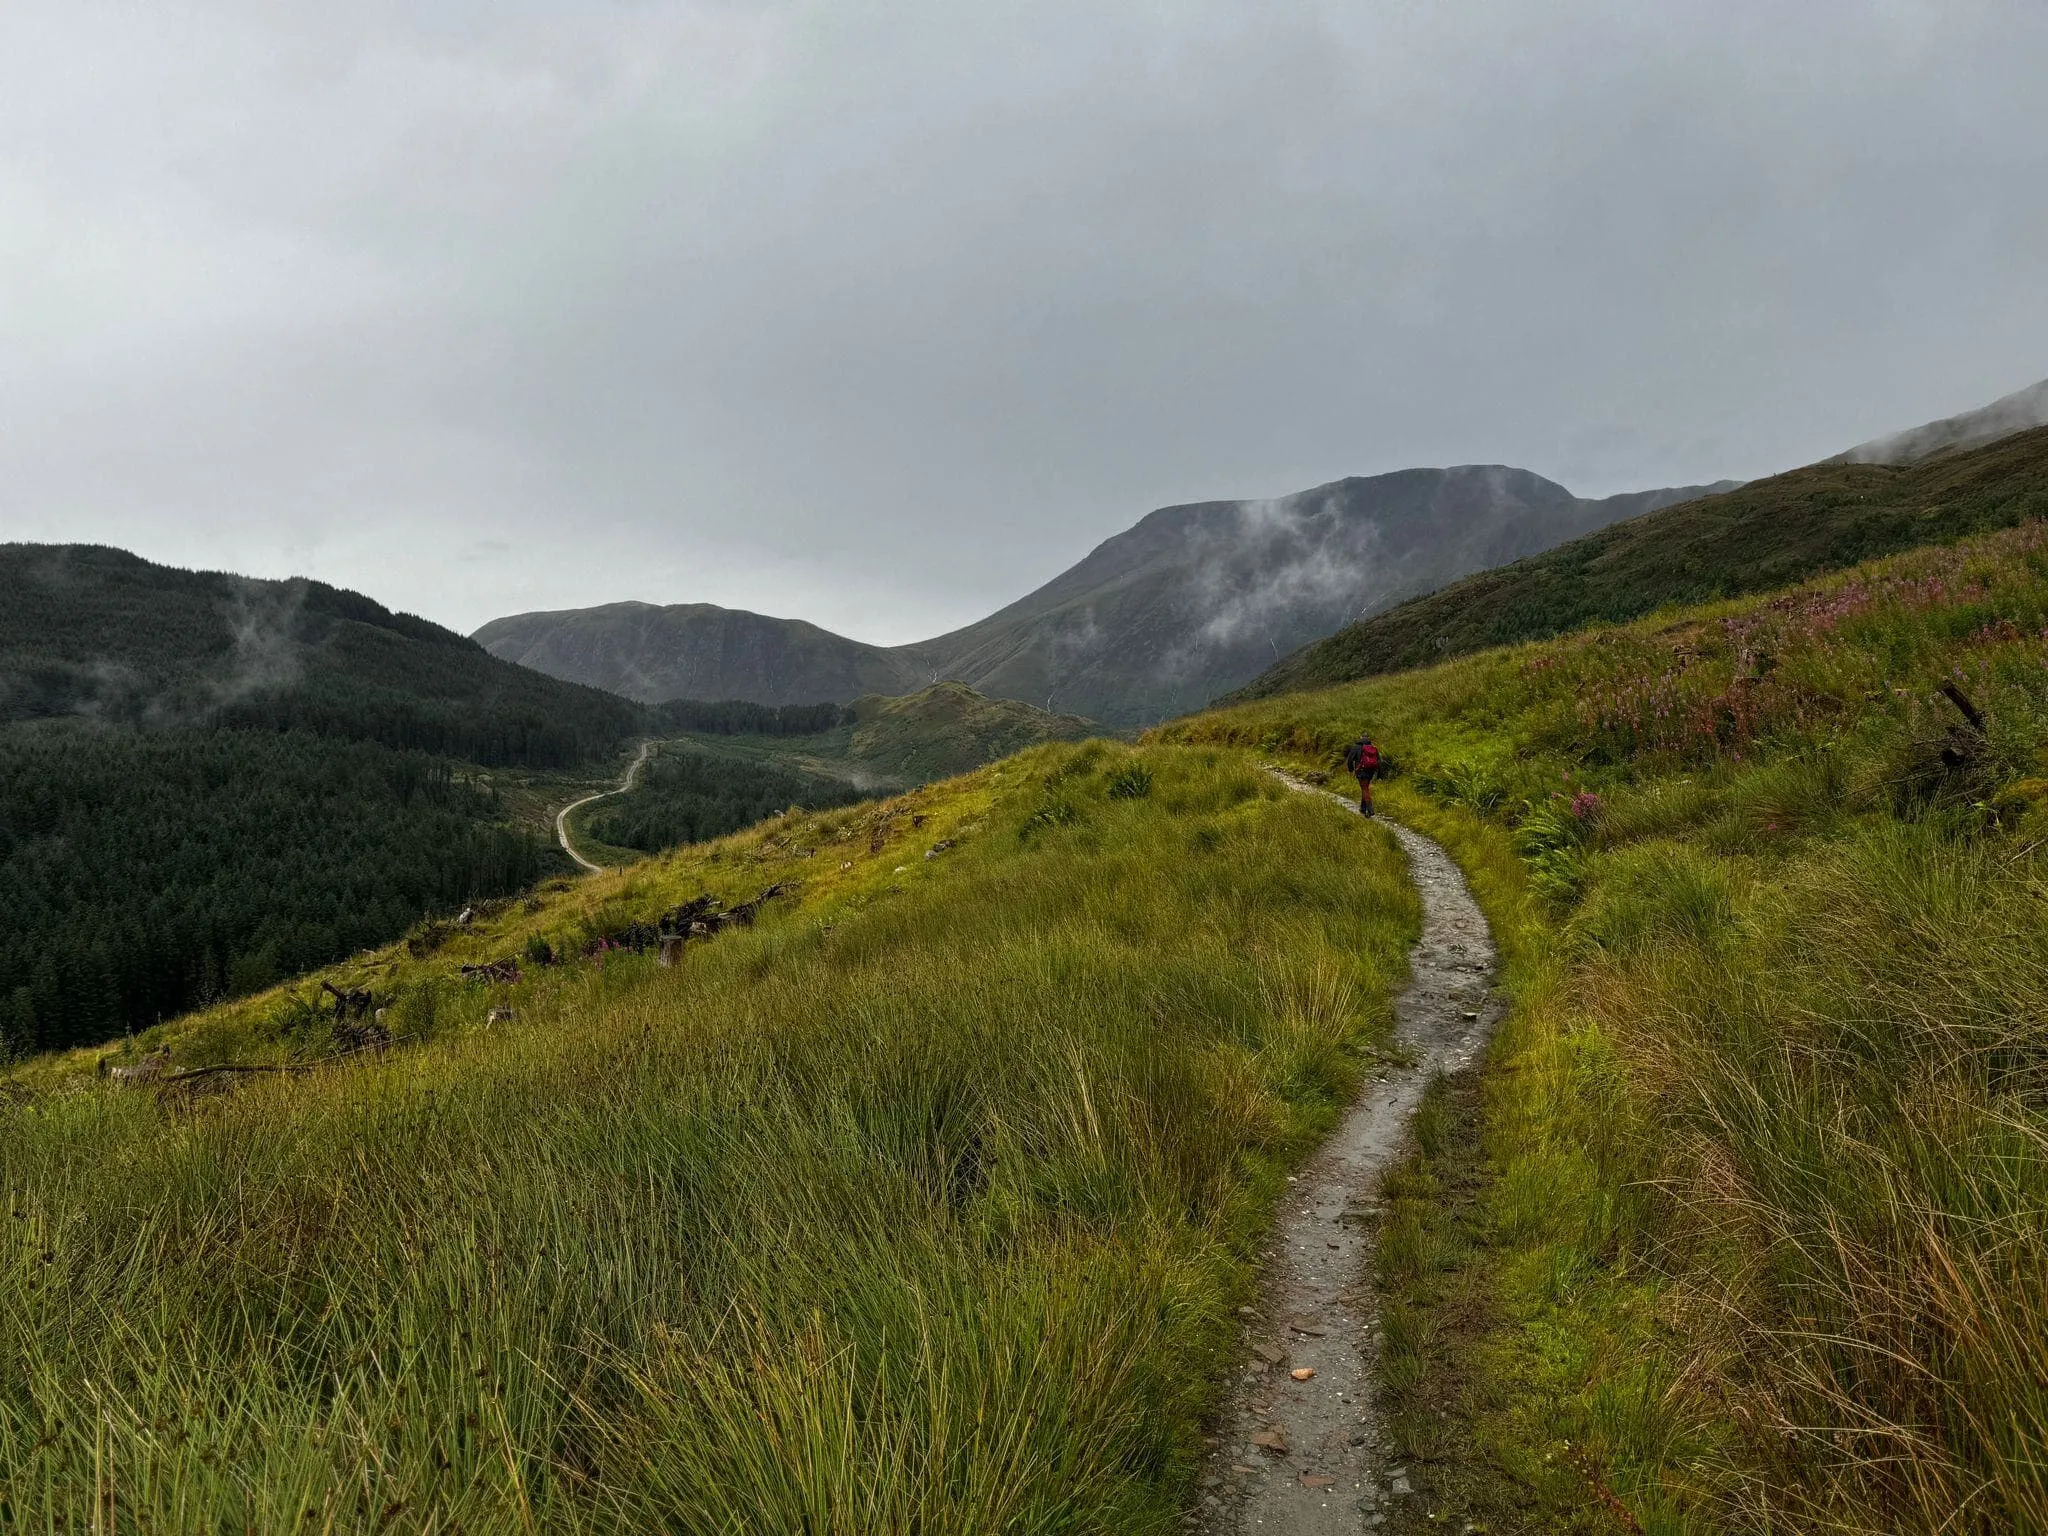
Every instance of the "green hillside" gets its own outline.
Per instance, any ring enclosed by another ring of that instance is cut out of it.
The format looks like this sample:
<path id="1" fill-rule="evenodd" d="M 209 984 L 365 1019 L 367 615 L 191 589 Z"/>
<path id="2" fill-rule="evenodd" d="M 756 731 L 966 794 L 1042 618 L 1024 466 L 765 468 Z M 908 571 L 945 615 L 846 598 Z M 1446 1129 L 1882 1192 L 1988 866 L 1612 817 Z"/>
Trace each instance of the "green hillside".
<path id="1" fill-rule="evenodd" d="M 1826 462 L 1618 523 L 1549 551 L 1466 578 L 1338 631 L 1291 654 L 1230 698 L 1258 698 L 1412 668 L 1482 648 L 1563 634 L 1591 623 L 1626 621 L 1667 605 L 1766 591 L 1869 558 L 2048 516 L 2048 427 L 1973 450 L 1899 468 L 1871 463 Z"/>
<path id="2" fill-rule="evenodd" d="M 112 1503 L 128 1530 L 649 1531 L 1164 1532 L 1196 1501 L 1202 1415 L 1219 1390 L 1283 1176 L 1355 1090 L 1390 1024 L 1389 992 L 1420 914 L 1389 839 L 1283 788 L 1236 752 L 1054 745 L 891 803 L 786 818 L 750 833 L 509 902 L 326 973 L 383 1008 L 392 1048 L 335 1061 L 327 1008 L 309 980 L 148 1033 L 122 1059 L 161 1062 L 154 1091 L 95 1077 L 88 1053 L 30 1063 L 6 1082 L 0 1160 L 12 1215 L 0 1235 L 0 1521 L 10 1529 L 85 1530 Z M 682 902 L 699 915 L 773 891 L 753 923 L 697 938 L 667 967 L 641 937 Z M 177 1076 L 203 1064 L 316 1064 L 314 1071 Z M 467 981 L 460 967 L 491 962 L 511 981 Z"/>
<path id="3" fill-rule="evenodd" d="M 1369 726 L 1394 770 L 1382 807 L 1443 839 L 1461 859 L 1506 948 L 1514 1009 L 1481 1072 L 1447 1084 L 1422 1115 L 1417 1158 L 1400 1179 L 1380 1269 L 1396 1440 L 1419 1491 L 1389 1530 L 1443 1529 L 1429 1512 L 1499 1530 L 2014 1532 L 2048 1525 L 2048 930 L 2048 526 L 2034 522 L 1958 545 L 1924 548 L 1762 599 L 1722 603 L 1345 687 L 1262 700 L 1167 727 L 1163 741 L 1256 748 L 1329 773 L 1344 742 Z M 2039 437 L 1944 467 L 1986 494 L 1935 503 L 1936 517 L 2003 516 L 2043 446 Z"/>

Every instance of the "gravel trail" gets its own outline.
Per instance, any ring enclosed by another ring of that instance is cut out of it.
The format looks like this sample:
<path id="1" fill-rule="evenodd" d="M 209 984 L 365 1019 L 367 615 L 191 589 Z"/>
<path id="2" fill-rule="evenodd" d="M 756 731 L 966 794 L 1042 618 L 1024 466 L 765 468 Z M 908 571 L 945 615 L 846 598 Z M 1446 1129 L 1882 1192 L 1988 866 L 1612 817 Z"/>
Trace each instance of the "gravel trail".
<path id="1" fill-rule="evenodd" d="M 571 813 L 592 802 L 628 791 L 632 788 L 655 743 L 650 740 L 642 743 L 637 756 L 627 770 L 620 784 L 613 789 L 590 794 L 567 805 L 558 813 L 555 822 L 559 844 L 572 860 L 588 873 L 601 873 L 603 867 L 586 858 L 579 852 L 570 839 L 567 822 Z"/>
<path id="2" fill-rule="evenodd" d="M 1403 1469 L 1388 1462 L 1374 1399 L 1379 1340 L 1373 1260 L 1380 1219 L 1379 1181 L 1402 1151 L 1410 1118 L 1432 1076 L 1464 1067 L 1480 1049 L 1501 1008 L 1491 995 L 1496 956 L 1489 929 L 1455 864 L 1435 841 L 1383 817 L 1382 824 L 1403 846 L 1424 907 L 1423 933 L 1411 952 L 1411 981 L 1397 999 L 1397 1042 L 1413 1063 L 1377 1071 L 1319 1153 L 1292 1182 L 1268 1255 L 1261 1300 L 1246 1332 L 1252 1350 L 1225 1411 L 1190 1527 L 1209 1536 L 1350 1536 L 1379 1527 L 1389 1501 L 1407 1492 Z M 1298 791 L 1329 794 L 1282 775 Z"/>

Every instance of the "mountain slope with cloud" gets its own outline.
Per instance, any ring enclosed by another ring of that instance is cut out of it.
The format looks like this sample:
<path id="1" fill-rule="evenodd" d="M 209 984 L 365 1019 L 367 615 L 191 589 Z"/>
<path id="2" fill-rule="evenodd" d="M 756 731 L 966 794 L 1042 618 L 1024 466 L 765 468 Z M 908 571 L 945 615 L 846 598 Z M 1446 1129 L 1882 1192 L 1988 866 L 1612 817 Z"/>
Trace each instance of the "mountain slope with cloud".
<path id="1" fill-rule="evenodd" d="M 1860 444 L 1829 462 L 1905 465 L 1939 454 L 1968 451 L 2022 431 L 2048 425 L 2048 379 L 1996 399 L 1988 405 Z"/>
<path id="2" fill-rule="evenodd" d="M 1145 723 L 1185 711 L 1245 682 L 1297 647 L 1355 619 L 1474 571 L 1534 553 L 1615 521 L 1723 488 L 1690 486 L 1587 501 L 1533 472 L 1491 464 L 1349 478 L 1279 499 L 1199 503 L 1158 509 L 1043 586 L 980 622 L 927 641 L 891 648 L 866 645 L 804 623 L 696 604 L 661 607 L 638 602 L 502 618 L 476 631 L 478 641 L 499 658 L 652 702 L 670 698 L 741 699 L 770 704 L 848 701 L 866 692 L 898 693 L 942 679 L 962 681 L 981 692 L 1120 725 Z"/>
<path id="3" fill-rule="evenodd" d="M 1262 697 L 1395 672 L 1478 649 L 1543 639 L 1592 624 L 1626 622 L 1663 606 L 1764 591 L 1882 555 L 2048 516 L 2048 427 L 1961 452 L 1937 452 L 1905 466 L 1834 459 L 1598 530 L 1536 556 L 1466 577 L 1305 645 L 1246 685 L 1237 697 Z"/>

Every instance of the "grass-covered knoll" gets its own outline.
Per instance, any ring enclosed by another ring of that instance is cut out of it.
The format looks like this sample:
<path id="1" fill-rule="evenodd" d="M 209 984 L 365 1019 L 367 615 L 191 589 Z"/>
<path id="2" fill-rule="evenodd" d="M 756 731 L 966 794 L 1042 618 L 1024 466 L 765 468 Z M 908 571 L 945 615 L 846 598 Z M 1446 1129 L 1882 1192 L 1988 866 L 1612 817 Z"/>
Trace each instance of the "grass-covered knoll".
<path id="1" fill-rule="evenodd" d="M 763 706 L 741 702 L 670 701 L 649 714 L 672 738 L 659 744 L 632 787 L 571 814 L 571 831 L 586 858 L 609 865 L 630 862 L 642 854 L 718 837 L 791 807 L 822 809 L 960 774 L 1038 744 L 1084 739 L 1096 729 L 1088 720 L 1055 715 L 1015 701 L 987 699 L 960 683 L 941 683 L 902 697 L 865 696 L 851 705 Z"/>
<path id="2" fill-rule="evenodd" d="M 1478 649 L 1559 635 L 1586 625 L 1630 620 L 1666 605 L 1768 591 L 1873 557 L 2048 516 L 2048 427 L 1963 453 L 1900 467 L 1832 462 L 1814 465 L 1616 524 L 1541 554 L 1469 577 L 1354 624 L 1283 659 L 1232 698 L 1264 697 L 1423 666 Z"/>
<path id="3" fill-rule="evenodd" d="M 1386 835 L 1277 784 L 1240 753 L 1096 744 L 1041 750 L 894 804 L 809 815 L 535 896 L 339 974 L 391 994 L 392 1050 L 305 1075 L 251 1078 L 219 1097 L 77 1087 L 65 1062 L 20 1075 L 0 1114 L 0 1171 L 11 1205 L 0 1239 L 0 1513 L 7 1528 L 130 1530 L 1168 1532 L 1192 1499 L 1198 1418 L 1227 1362 L 1260 1231 L 1288 1164 L 1333 1117 L 1389 1023 L 1388 994 L 1420 915 Z M 808 883 L 663 968 L 652 954 L 602 948 L 486 990 L 453 979 L 463 957 L 563 954 L 704 890 L 734 900 L 795 877 Z M 279 992 L 191 1026 L 177 1050 L 291 1053 L 289 997 Z"/>
<path id="4" fill-rule="evenodd" d="M 1446 840 L 1464 864 L 1504 943 L 1516 1005 L 1479 1084 L 1487 1177 L 1473 1191 L 1454 1136 L 1435 1136 L 1401 1186 L 1387 1258 L 1389 1371 L 1427 1501 L 1538 1528 L 1616 1529 L 1610 1494 L 1647 1530 L 2011 1531 L 2048 1529 L 2048 901 L 2048 529 L 2032 523 L 1956 546 L 1918 550 L 1766 599 L 1706 607 L 1326 692 L 1261 701 L 1168 728 L 1166 739 L 1252 746 L 1325 768 L 1360 725 L 1372 726 L 1397 772 L 1385 804 Z M 1461 1096 L 1449 1093 L 1431 1113 L 1455 1120 Z"/>

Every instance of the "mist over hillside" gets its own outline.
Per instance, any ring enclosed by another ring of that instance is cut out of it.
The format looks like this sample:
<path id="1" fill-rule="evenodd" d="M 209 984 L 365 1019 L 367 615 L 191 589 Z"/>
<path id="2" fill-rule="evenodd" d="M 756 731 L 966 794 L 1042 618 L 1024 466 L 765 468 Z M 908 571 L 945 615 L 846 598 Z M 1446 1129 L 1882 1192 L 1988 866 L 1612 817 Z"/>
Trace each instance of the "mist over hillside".
<path id="1" fill-rule="evenodd" d="M 79 717 L 120 725 L 286 728 L 455 755 L 478 763 L 565 766 L 608 754 L 644 726 L 640 710 L 627 701 L 506 664 L 463 636 L 354 592 L 303 579 L 276 581 L 161 566 L 121 550 L 85 545 L 0 544 L 0 722 Z"/>
<path id="2" fill-rule="evenodd" d="M 1263 697 L 1427 665 L 1464 652 L 1548 637 L 1595 623 L 1625 621 L 1667 604 L 1764 591 L 1871 557 L 2048 516 L 2048 428 L 2004 436 L 1974 449 L 1932 453 L 1906 465 L 1830 460 L 1607 526 L 1539 554 L 1459 579 L 1306 644 L 1238 690 L 1236 698 Z"/>
<path id="3" fill-rule="evenodd" d="M 2048 379 L 1999 398 L 1985 406 L 1865 442 L 1827 462 L 1904 465 L 1941 453 L 1966 451 L 2048 423 Z"/>
<path id="4" fill-rule="evenodd" d="M 982 693 L 1120 725 L 1142 724 L 1179 713 L 1243 683 L 1304 642 L 1450 579 L 1546 548 L 1608 523 L 1721 489 L 1728 483 L 1586 500 L 1527 470 L 1489 464 L 1354 477 L 1276 499 L 1198 503 L 1160 509 L 1102 544 L 1069 570 L 986 619 L 934 639 L 898 647 L 870 646 L 796 621 L 693 604 L 658 607 L 640 602 L 508 617 L 484 626 L 474 637 L 497 657 L 650 702 L 678 697 L 745 699 L 763 703 L 847 702 L 866 692 L 899 693 L 940 680 L 962 681 Z"/>

